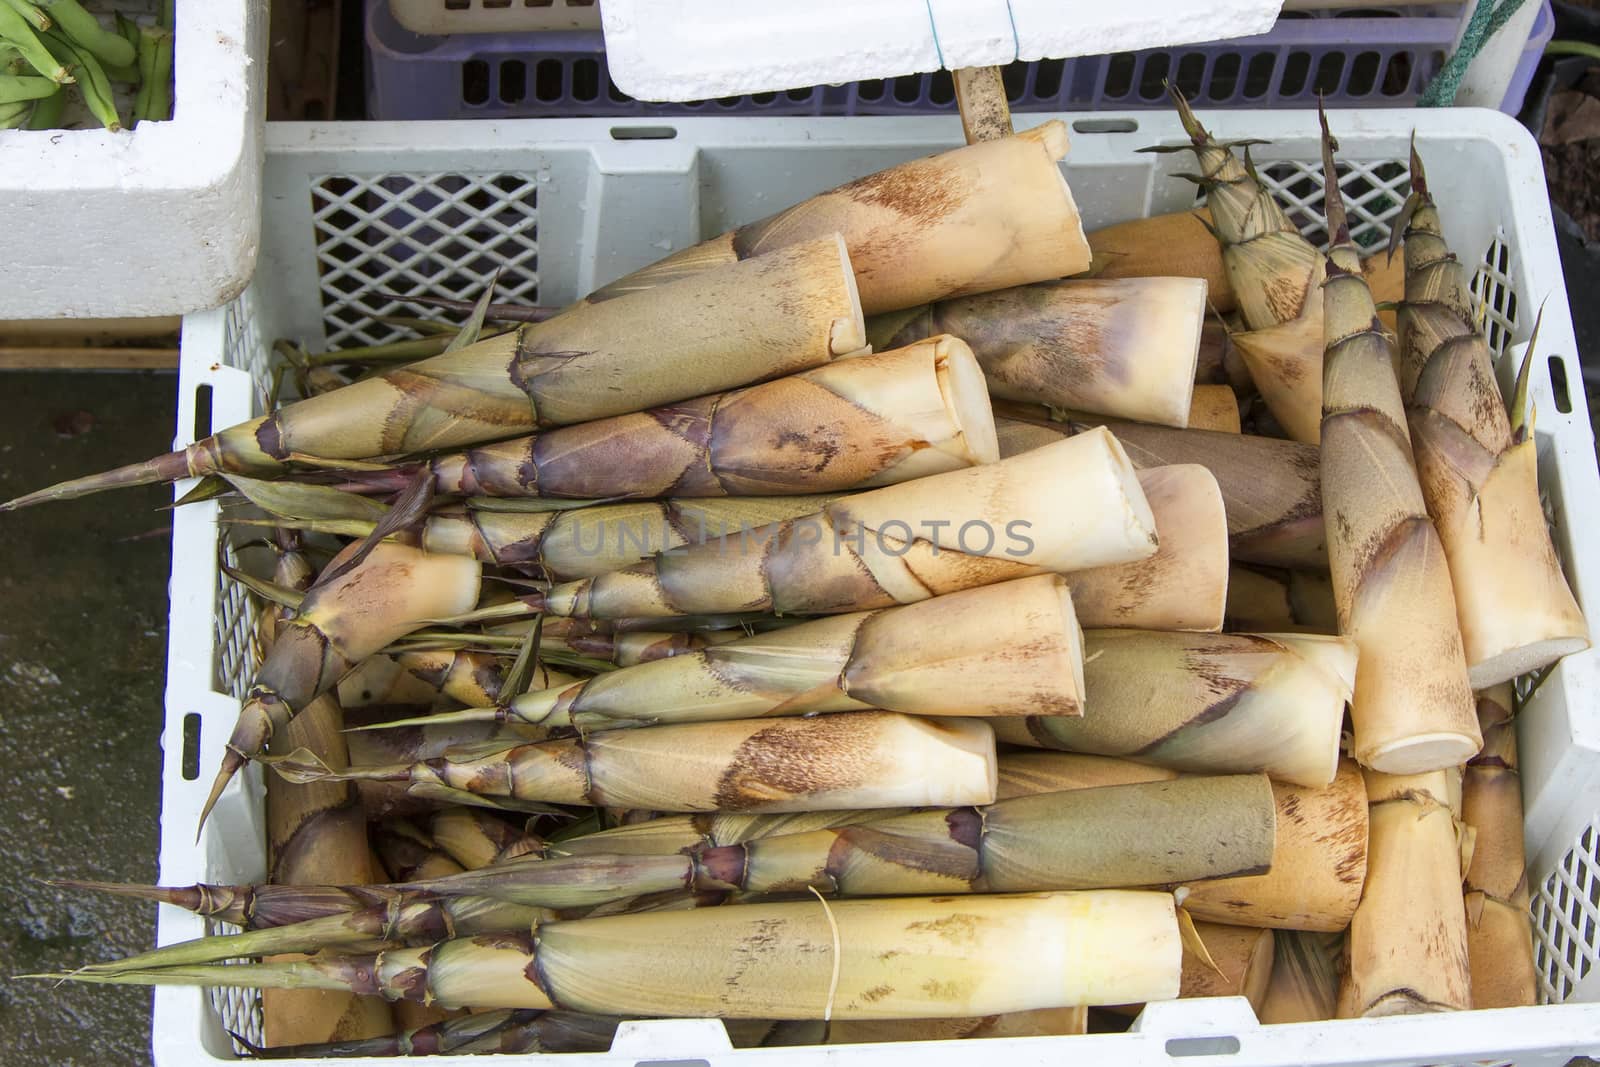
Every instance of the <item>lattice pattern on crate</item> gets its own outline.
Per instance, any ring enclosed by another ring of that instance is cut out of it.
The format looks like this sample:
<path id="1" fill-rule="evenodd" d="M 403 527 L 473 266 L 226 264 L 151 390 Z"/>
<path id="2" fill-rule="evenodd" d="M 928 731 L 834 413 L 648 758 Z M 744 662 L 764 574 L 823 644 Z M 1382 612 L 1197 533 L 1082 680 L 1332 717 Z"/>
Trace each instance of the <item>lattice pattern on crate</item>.
<path id="1" fill-rule="evenodd" d="M 242 700 L 260 657 L 256 631 L 257 607 L 243 586 L 231 579 L 219 569 L 214 621 L 216 686 Z M 222 558 L 231 566 L 238 566 L 238 558 L 232 543 L 224 538 L 222 544 Z"/>
<path id="2" fill-rule="evenodd" d="M 1410 191 L 1409 168 L 1399 160 L 1374 163 L 1337 163 L 1339 185 L 1350 222 L 1352 239 L 1368 253 L 1380 247 L 1388 240 L 1392 227 Z M 1325 177 L 1320 164 L 1278 162 L 1260 171 L 1265 184 L 1271 189 L 1293 224 L 1318 248 L 1326 247 L 1329 237 L 1325 224 Z"/>
<path id="3" fill-rule="evenodd" d="M 1338 163 L 1339 183 L 1352 224 L 1352 237 L 1365 249 L 1373 252 L 1385 245 L 1410 189 L 1408 166 L 1399 160 L 1374 163 Z M 1497 361 L 1512 344 L 1518 320 L 1518 299 L 1514 288 L 1510 246 L 1500 232 L 1480 261 L 1469 286 L 1478 312 L 1481 316 L 1492 354 Z M 1258 168 L 1264 184 L 1270 188 L 1292 223 L 1317 247 L 1326 247 L 1328 236 L 1324 218 L 1325 182 L 1322 165 L 1298 162 L 1276 162 Z M 1197 196 L 1196 207 L 1206 203 L 1203 191 Z"/>
<path id="4" fill-rule="evenodd" d="M 497 300 L 536 304 L 539 284 L 536 186 L 531 176 L 508 173 L 484 174 L 431 173 L 365 176 L 325 175 L 312 177 L 311 194 L 323 312 L 329 348 L 382 343 L 409 335 L 404 329 L 373 321 L 374 316 L 419 313 L 402 298 L 416 293 L 472 300 L 498 268 Z"/>
<path id="5" fill-rule="evenodd" d="M 1512 283 L 1511 253 L 1502 233 L 1497 235 L 1476 271 L 1470 283 L 1476 310 L 1483 318 L 1483 325 L 1492 355 L 1498 361 L 1512 344 L 1518 316 L 1518 299 Z"/>
<path id="6" fill-rule="evenodd" d="M 264 1043 L 264 1023 L 260 990 L 213 986 L 206 991 L 208 1001 L 226 1031 L 260 1048 Z M 207 920 L 206 925 L 206 936 L 240 933 L 242 928 L 232 924 Z M 242 1057 L 249 1055 L 249 1049 L 235 1038 L 233 1045 L 235 1053 Z M 240 959 L 223 961 L 227 963 L 243 963 L 255 961 Z"/>
<path id="7" fill-rule="evenodd" d="M 1589 975 L 1600 948 L 1600 817 L 1583 830 L 1575 847 L 1564 856 L 1555 871 L 1535 890 L 1532 908 L 1535 933 L 1535 962 L 1544 1001 L 1555 1003 L 1571 999 L 1579 983 Z"/>
<path id="8" fill-rule="evenodd" d="M 1410 190 L 1408 165 L 1401 161 L 1337 163 L 1339 181 L 1355 242 L 1369 252 L 1383 246 Z M 1328 237 L 1324 219 L 1325 178 L 1321 164 L 1294 161 L 1265 163 L 1257 162 L 1258 174 L 1291 221 L 1312 244 L 1325 249 Z M 1195 207 L 1205 206 L 1206 198 L 1203 189 L 1197 191 Z"/>
<path id="9" fill-rule="evenodd" d="M 221 360 L 225 365 L 247 371 L 255 387 L 255 411 L 266 411 L 270 378 L 271 352 L 261 332 L 257 307 L 259 300 L 253 287 L 249 287 L 237 298 L 226 306 L 224 316 L 224 348 Z"/>

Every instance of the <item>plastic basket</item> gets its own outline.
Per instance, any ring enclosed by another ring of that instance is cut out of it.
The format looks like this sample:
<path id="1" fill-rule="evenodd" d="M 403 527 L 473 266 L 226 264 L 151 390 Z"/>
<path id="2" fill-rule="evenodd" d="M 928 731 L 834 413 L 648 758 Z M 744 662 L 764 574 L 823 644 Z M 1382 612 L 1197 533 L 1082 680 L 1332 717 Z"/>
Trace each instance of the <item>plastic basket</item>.
<path id="1" fill-rule="evenodd" d="M 907 119 L 684 120 L 672 126 L 619 126 L 593 119 L 488 126 L 479 123 L 280 125 L 269 128 L 262 267 L 248 291 L 224 309 L 184 319 L 177 445 L 253 413 L 265 380 L 270 342 L 284 336 L 316 346 L 388 340 L 394 330 L 369 318 L 406 306 L 376 295 L 379 290 L 470 296 L 500 264 L 505 298 L 559 304 L 676 249 L 872 170 L 960 143 L 959 123 L 945 117 Z M 1168 1065 L 1173 1057 L 1202 1054 L 1208 1067 L 1278 1064 L 1560 1063 L 1600 1041 L 1600 871 L 1600 651 L 1568 657 L 1529 699 L 1519 719 L 1539 969 L 1547 1007 L 1490 1012 L 1261 1027 L 1241 997 L 1150 1005 L 1129 1035 L 829 1048 L 830 1061 L 845 1067 L 969 1063 L 975 1055 L 1022 1067 L 1069 1062 Z M 1357 111 L 1336 118 L 1345 168 L 1340 178 L 1360 242 L 1381 243 L 1407 192 L 1407 145 L 1414 127 L 1455 248 L 1471 263 L 1502 373 L 1514 365 L 1541 301 L 1546 309 L 1533 381 L 1541 478 L 1556 524 L 1558 549 L 1581 602 L 1600 605 L 1600 554 L 1593 550 L 1600 486 L 1538 151 L 1523 128 L 1492 111 Z M 219 575 L 216 503 L 197 502 L 175 512 L 160 877 L 168 884 L 253 881 L 264 871 L 260 775 L 251 767 L 225 794 L 196 845 L 192 829 L 252 668 L 252 610 L 241 589 Z M 1134 149 L 1184 140 L 1172 115 L 1120 113 L 1078 121 L 1068 173 L 1089 227 L 1193 205 L 1194 186 L 1172 175 L 1187 162 Z M 1313 113 L 1216 113 L 1207 121 L 1220 138 L 1270 137 L 1256 154 L 1261 171 L 1311 237 L 1320 241 L 1321 172 Z M 259 1035 L 254 996 L 166 987 L 155 991 L 154 1053 L 160 1067 L 208 1063 L 234 1054 L 224 1028 Z M 719 1022 L 702 1020 L 629 1023 L 608 1055 L 562 1057 L 562 1064 L 663 1067 L 666 1062 L 786 1067 L 816 1060 L 804 1048 L 732 1052 Z M 174 908 L 161 908 L 158 930 L 162 944 L 201 934 L 204 922 Z"/>
<path id="2" fill-rule="evenodd" d="M 580 30 L 598 30 L 600 26 L 599 8 L 595 0 L 388 0 L 389 7 L 399 25 L 415 33 L 437 35 L 471 33 L 526 32 Z"/>
<path id="3" fill-rule="evenodd" d="M 1412 105 L 1453 48 L 1460 13 L 1448 6 L 1349 10 L 1285 16 L 1266 34 L 1220 42 L 1071 59 L 1013 63 L 1003 73 L 1014 110 L 1069 111 L 1166 107 L 1163 81 L 1169 79 L 1203 107 L 1314 108 L 1319 88 L 1333 107 L 1398 107 Z M 931 113 L 955 110 L 953 83 L 947 71 L 689 103 L 655 104 L 632 100 L 611 82 L 600 32 L 522 33 L 438 37 L 415 34 L 396 21 L 388 0 L 367 0 L 368 114 L 373 119 L 432 119 L 607 116 L 650 114 L 878 115 Z M 1517 113 L 1554 24 L 1548 0 L 1539 0 L 1541 8 L 1500 109 Z M 423 0 L 418 6 L 439 5 L 444 0 Z"/>
<path id="4" fill-rule="evenodd" d="M 45 131 L 0 131 L 0 218 L 9 252 L 0 263 L 0 319 L 155 316 L 216 307 L 239 294 L 253 271 L 259 234 L 261 142 L 265 98 L 266 6 L 249 0 L 177 0 L 176 17 L 174 118 L 114 134 L 98 128 Z M 157 0 L 101 0 L 87 5 L 94 10 L 152 15 L 161 7 Z"/>

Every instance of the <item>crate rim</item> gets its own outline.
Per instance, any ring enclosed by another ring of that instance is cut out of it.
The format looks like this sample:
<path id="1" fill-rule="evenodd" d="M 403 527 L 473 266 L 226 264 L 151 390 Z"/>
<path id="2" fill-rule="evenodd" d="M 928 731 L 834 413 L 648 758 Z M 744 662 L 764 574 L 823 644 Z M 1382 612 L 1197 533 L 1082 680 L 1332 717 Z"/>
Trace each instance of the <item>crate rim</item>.
<path id="1" fill-rule="evenodd" d="M 880 145 L 943 145 L 960 138 L 959 115 L 949 114 L 842 116 L 786 116 L 688 115 L 406 120 L 370 120 L 359 122 L 274 122 L 266 126 L 265 147 L 270 154 L 307 155 L 353 149 L 428 156 L 468 149 L 538 148 L 544 145 L 568 147 L 608 142 L 654 146 L 676 142 L 691 151 L 705 146 L 766 145 L 858 145 L 860 140 L 849 132 L 870 126 Z M 1418 145 L 1468 139 L 1488 142 L 1510 149 L 1509 159 L 1530 163 L 1541 182 L 1543 169 L 1537 141 L 1516 119 L 1492 108 L 1329 108 L 1336 135 L 1388 138 L 1404 145 L 1415 131 Z M 1142 108 L 1085 112 L 1018 112 L 1012 117 L 1019 132 L 1058 119 L 1066 124 L 1074 137 L 1125 137 L 1150 143 L 1179 143 L 1180 137 L 1162 129 L 1169 113 Z M 1199 109 L 1204 124 L 1221 139 L 1245 135 L 1250 128 L 1264 125 L 1293 127 L 1297 132 L 1277 139 L 1278 144 L 1316 140 L 1316 108 L 1250 109 Z M 636 136 L 627 132 L 642 128 L 674 127 L 678 135 L 670 137 Z M 1355 159 L 1382 154 L 1363 145 Z M 1118 128 L 1081 129 L 1086 124 Z M 1265 157 L 1271 149 L 1261 148 L 1254 153 Z"/>

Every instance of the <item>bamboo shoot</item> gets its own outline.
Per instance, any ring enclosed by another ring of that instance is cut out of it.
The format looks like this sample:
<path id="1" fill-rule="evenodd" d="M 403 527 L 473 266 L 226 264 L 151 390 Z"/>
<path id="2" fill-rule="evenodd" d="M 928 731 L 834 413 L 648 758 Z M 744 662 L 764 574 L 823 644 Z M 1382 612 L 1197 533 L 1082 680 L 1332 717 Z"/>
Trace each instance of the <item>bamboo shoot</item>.
<path id="1" fill-rule="evenodd" d="M 672 255 L 608 285 L 586 298 L 589 303 L 609 300 L 750 257 L 764 258 L 798 243 L 838 232 L 848 248 L 863 311 L 869 316 L 942 299 L 1068 276 L 1088 268 L 1091 258 L 1077 209 L 1057 162 L 1067 153 L 1067 130 L 1061 121 L 1051 121 L 1017 134 L 902 163 L 811 198 L 766 219 L 747 224 Z"/>
<path id="2" fill-rule="evenodd" d="M 1471 686 L 1479 690 L 1544 667 L 1590 645 L 1588 627 L 1568 585 L 1550 537 L 1540 500 L 1532 410 L 1517 410 L 1510 418 L 1496 382 L 1487 342 L 1477 324 L 1462 265 L 1450 251 L 1415 147 L 1411 157 L 1412 194 L 1407 202 L 1405 232 L 1406 298 L 1401 307 L 1400 379 L 1422 492 L 1447 558 Z"/>
<path id="3" fill-rule="evenodd" d="M 1278 439 L 1202 430 L 1183 430 L 1119 422 L 1107 423 L 1137 469 L 1184 464 L 1202 464 L 1215 476 L 1223 497 L 1232 560 L 1270 566 L 1322 568 L 1327 564 L 1317 448 Z M 1088 428 L 1086 423 L 1042 422 L 1004 417 L 995 419 L 1003 459 L 1047 445 Z"/>
<path id="4" fill-rule="evenodd" d="M 606 618 L 763 611 L 779 614 L 815 614 L 880 608 L 1048 571 L 1064 572 L 1145 558 L 1158 549 L 1153 516 L 1126 455 L 1110 432 L 1099 428 L 1007 460 L 839 498 L 812 515 L 771 524 L 727 541 L 686 546 L 627 569 L 554 587 L 538 603 L 551 615 Z"/>
<path id="5" fill-rule="evenodd" d="M 1339 997 L 1338 1014 L 1341 1019 L 1471 1009 L 1471 984 L 1456 825 L 1449 808 L 1444 771 L 1399 778 L 1370 770 L 1365 773 L 1370 817 L 1370 850 L 1366 883 L 1348 935 L 1348 971 Z"/>
<path id="6" fill-rule="evenodd" d="M 1361 659 L 1352 706 L 1355 756 L 1362 765 L 1391 774 L 1412 774 L 1464 764 L 1481 746 L 1445 554 L 1424 505 L 1393 367 L 1392 347 L 1376 320 L 1373 300 L 1361 273 L 1336 185 L 1330 184 L 1327 205 L 1329 228 L 1334 235 L 1323 293 L 1326 345 L 1321 465 L 1331 570 L 1340 630 L 1359 646 Z M 1324 134 L 1325 171 L 1333 170 L 1331 135 Z"/>
<path id="7" fill-rule="evenodd" d="M 1101 630 L 1085 632 L 1085 705 L 1093 711 L 1079 718 L 1043 715 L 991 720 L 1000 739 L 1009 743 L 1125 757 L 1174 769 L 1214 773 L 1264 771 L 1282 781 L 1320 789 L 1335 780 L 1344 705 L 1357 675 L 1354 647 L 1341 638 L 1316 635 L 1254 635 Z"/>
<path id="8" fill-rule="evenodd" d="M 950 333 L 967 341 L 981 366 L 990 391 L 996 397 L 1179 427 L 1188 424 L 1201 328 L 1206 313 L 1204 283 L 1188 278 L 1145 278 L 1141 279 L 1052 281 L 940 302 L 886 315 L 868 322 L 868 339 L 879 350 Z"/>

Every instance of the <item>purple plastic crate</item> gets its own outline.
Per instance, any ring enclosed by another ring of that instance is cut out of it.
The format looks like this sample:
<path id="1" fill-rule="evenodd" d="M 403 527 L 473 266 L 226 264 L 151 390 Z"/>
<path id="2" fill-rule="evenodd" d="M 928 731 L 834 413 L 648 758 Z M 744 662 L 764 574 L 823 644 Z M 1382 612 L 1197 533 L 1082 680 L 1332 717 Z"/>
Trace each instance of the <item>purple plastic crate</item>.
<path id="1" fill-rule="evenodd" d="M 1444 62 L 1459 24 L 1454 8 L 1396 8 L 1285 16 L 1268 33 L 1228 41 L 1070 59 L 1012 63 L 1002 73 L 1015 110 L 1078 111 L 1167 107 L 1162 82 L 1169 79 L 1201 107 L 1314 107 L 1319 89 L 1335 107 L 1410 107 Z M 955 110 L 953 83 L 947 71 L 689 103 L 644 103 L 624 95 L 608 78 L 602 35 L 593 31 L 424 37 L 407 31 L 393 19 L 387 0 L 366 0 L 368 115 L 375 119 L 443 119 L 703 114 L 858 115 L 922 114 Z M 1500 110 L 1519 111 L 1538 60 L 1555 27 L 1549 0 L 1540 0 L 1541 8 Z"/>
<path id="2" fill-rule="evenodd" d="M 601 32 L 591 31 L 427 36 L 411 33 L 394 19 L 387 0 L 366 0 L 367 115 L 373 119 L 430 119 L 749 114 L 818 115 L 842 113 L 827 104 L 821 87 L 686 103 L 647 103 L 628 97 L 610 80 Z"/>

